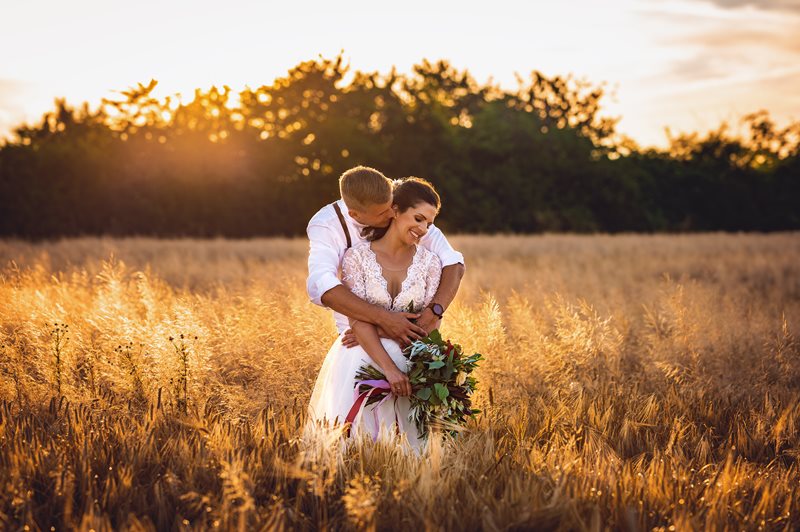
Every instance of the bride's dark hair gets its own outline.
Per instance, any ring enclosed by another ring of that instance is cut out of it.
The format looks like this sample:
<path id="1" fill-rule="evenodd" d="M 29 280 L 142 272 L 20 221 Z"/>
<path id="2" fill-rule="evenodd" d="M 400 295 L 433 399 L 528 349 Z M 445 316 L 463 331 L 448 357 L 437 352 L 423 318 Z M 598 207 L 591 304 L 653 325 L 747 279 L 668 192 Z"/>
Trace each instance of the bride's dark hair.
<path id="1" fill-rule="evenodd" d="M 393 196 L 392 205 L 397 207 L 400 213 L 404 212 L 420 203 L 428 203 L 436 208 L 437 214 L 441 206 L 441 200 L 439 195 L 432 184 L 428 181 L 424 179 L 416 177 L 408 177 L 394 181 Z M 384 236 L 387 231 L 389 226 L 382 228 L 373 228 L 366 236 L 367 241 L 373 241 L 379 239 Z"/>

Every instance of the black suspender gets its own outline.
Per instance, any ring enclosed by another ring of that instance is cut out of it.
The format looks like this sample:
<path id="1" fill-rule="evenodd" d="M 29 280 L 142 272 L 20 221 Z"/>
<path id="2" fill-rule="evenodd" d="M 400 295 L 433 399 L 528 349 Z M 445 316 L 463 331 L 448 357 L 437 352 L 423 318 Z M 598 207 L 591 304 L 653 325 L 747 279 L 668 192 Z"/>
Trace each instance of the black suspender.
<path id="1" fill-rule="evenodd" d="M 341 224 L 346 238 L 347 244 L 347 248 L 351 247 L 352 243 L 351 242 L 351 237 L 349 231 L 342 213 L 340 208 L 337 202 L 334 202 L 333 205 L 334 208 Z"/>

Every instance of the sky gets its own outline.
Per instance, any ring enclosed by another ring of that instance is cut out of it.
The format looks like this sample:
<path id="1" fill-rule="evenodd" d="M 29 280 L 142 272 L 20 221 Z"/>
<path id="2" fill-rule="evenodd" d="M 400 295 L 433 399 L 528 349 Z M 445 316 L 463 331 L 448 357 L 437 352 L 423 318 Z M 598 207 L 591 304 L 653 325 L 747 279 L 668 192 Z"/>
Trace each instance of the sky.
<path id="1" fill-rule="evenodd" d="M 448 59 L 455 68 L 468 70 L 480 82 L 492 81 L 512 90 L 535 69 L 549 76 L 570 74 L 606 88 L 602 114 L 621 117 L 617 129 L 645 146 L 667 146 L 666 127 L 674 133 L 715 130 L 723 120 L 735 127 L 742 116 L 765 108 L 780 126 L 800 120 L 800 0 L 531 0 L 527 1 L 415 0 L 380 2 L 361 0 L 317 1 L 171 0 L 124 2 L 109 0 L 0 0 L 0 136 L 6 137 L 21 122 L 34 122 L 53 107 L 54 97 L 66 97 L 72 105 L 87 101 L 94 105 L 139 82 L 158 79 L 157 97 L 180 93 L 190 100 L 194 88 L 227 85 L 234 89 L 268 84 L 301 61 L 342 54 L 353 69 L 386 73 L 394 66 L 403 73 L 422 60 Z"/>

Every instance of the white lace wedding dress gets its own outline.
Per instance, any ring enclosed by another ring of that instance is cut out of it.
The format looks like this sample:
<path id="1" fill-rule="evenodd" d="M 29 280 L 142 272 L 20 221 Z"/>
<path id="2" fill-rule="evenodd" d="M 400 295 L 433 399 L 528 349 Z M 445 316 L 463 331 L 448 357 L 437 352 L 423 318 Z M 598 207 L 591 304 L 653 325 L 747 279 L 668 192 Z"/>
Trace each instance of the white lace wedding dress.
<path id="1" fill-rule="evenodd" d="M 392 299 L 380 265 L 368 241 L 349 248 L 342 259 L 342 282 L 357 296 L 371 303 L 392 311 L 404 311 L 413 303 L 413 308 L 420 310 L 430 303 L 439 285 L 442 266 L 438 256 L 421 246 L 417 246 L 412 262 L 398 294 Z M 308 407 L 310 419 L 327 423 L 343 423 L 354 402 L 355 374 L 363 364 L 370 364 L 380 369 L 361 346 L 350 348 L 342 346 L 341 335 L 335 341 L 326 356 L 317 378 Z M 351 435 L 355 436 L 365 432 L 381 439 L 395 435 L 395 419 L 397 419 L 401 436 L 405 436 L 413 449 L 420 451 L 423 443 L 418 436 L 416 425 L 409 417 L 410 398 L 393 396 L 381 404 L 364 406 L 351 427 Z M 401 371 L 408 371 L 407 361 L 396 341 L 388 339 L 381 339 L 382 345 Z"/>

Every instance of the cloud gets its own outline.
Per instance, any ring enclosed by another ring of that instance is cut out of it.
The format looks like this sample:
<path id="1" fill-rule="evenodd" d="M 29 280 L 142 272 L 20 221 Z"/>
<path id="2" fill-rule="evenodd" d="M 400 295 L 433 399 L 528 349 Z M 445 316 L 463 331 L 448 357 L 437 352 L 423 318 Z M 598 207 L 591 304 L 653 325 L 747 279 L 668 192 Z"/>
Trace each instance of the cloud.
<path id="1" fill-rule="evenodd" d="M 703 32 L 687 36 L 683 42 L 700 45 L 710 48 L 751 47 L 758 48 L 769 48 L 791 53 L 800 53 L 800 41 L 792 28 L 782 28 L 774 26 L 768 29 L 742 28 L 721 28 L 714 31 Z M 677 40 L 673 42 L 677 44 L 681 41 Z"/>
<path id="2" fill-rule="evenodd" d="M 752 7 L 763 10 L 790 11 L 800 13 L 800 0 L 710 0 L 714 5 L 728 9 L 733 9 L 745 7 Z"/>
<path id="3" fill-rule="evenodd" d="M 718 20 L 739 21 L 745 23 L 759 21 L 786 22 L 791 19 L 796 26 L 800 14 L 800 0 L 637 0 L 634 9 L 639 12 L 671 18 L 676 17 L 688 20 L 714 19 Z"/>
<path id="4" fill-rule="evenodd" d="M 800 62 L 800 41 L 797 37 L 795 17 L 772 15 L 767 19 L 746 17 L 744 13 L 739 13 L 742 19 L 737 21 L 723 20 L 685 18 L 676 31 L 663 34 L 654 40 L 660 47 L 670 50 L 670 58 L 664 62 L 662 74 L 677 82 L 697 82 L 717 79 L 768 78 L 788 70 L 793 71 Z"/>
<path id="5" fill-rule="evenodd" d="M 691 58 L 675 60 L 670 64 L 669 68 L 665 71 L 665 75 L 673 79 L 686 80 L 702 80 L 719 78 L 726 76 L 726 70 L 722 68 L 717 59 L 713 54 L 703 54 Z"/>

